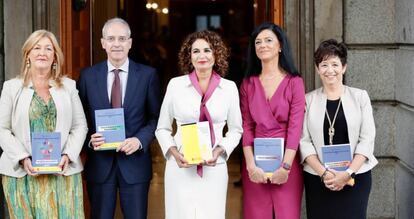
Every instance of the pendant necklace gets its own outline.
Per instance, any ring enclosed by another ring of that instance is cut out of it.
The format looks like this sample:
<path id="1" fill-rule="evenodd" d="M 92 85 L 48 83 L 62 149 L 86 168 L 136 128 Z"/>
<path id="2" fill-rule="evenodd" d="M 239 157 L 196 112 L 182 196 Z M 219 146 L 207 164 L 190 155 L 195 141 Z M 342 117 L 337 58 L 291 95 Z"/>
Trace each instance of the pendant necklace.
<path id="1" fill-rule="evenodd" d="M 333 139 L 335 132 L 334 126 L 340 106 L 341 106 L 341 101 L 342 101 L 340 98 L 334 117 L 332 122 L 328 113 L 328 111 L 327 107 L 325 112 L 328 119 L 329 125 L 328 133 L 329 137 L 329 144 L 332 145 L 333 145 Z"/>

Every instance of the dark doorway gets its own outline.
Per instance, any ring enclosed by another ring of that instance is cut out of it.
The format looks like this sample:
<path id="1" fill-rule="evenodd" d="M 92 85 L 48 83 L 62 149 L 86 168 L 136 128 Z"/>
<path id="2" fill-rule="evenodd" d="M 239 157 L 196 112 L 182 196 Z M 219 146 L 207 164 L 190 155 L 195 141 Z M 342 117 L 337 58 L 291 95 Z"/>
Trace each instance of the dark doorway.
<path id="1" fill-rule="evenodd" d="M 148 64 L 156 68 L 159 72 L 163 87 L 165 88 L 170 78 L 181 74 L 177 69 L 177 56 L 179 48 L 185 36 L 194 31 L 205 29 L 213 30 L 221 34 L 227 43 L 231 48 L 231 65 L 227 77 L 239 83 L 243 74 L 244 57 L 247 44 L 247 37 L 254 25 L 254 19 L 253 0 L 162 0 L 154 0 L 150 1 L 142 0 L 125 0 L 123 10 L 120 8 L 119 15 L 127 20 L 131 26 L 133 38 L 133 47 L 130 52 L 131 58 L 139 62 Z M 158 7 L 153 7 L 155 3 Z"/>
<path id="2" fill-rule="evenodd" d="M 130 52 L 130 57 L 134 60 L 157 68 L 163 89 L 165 89 L 170 79 L 181 74 L 177 67 L 177 54 L 183 40 L 190 33 L 208 28 L 219 33 L 231 49 L 230 66 L 227 78 L 235 81 L 237 85 L 240 85 L 244 72 L 245 60 L 248 37 L 254 26 L 254 0 L 151 0 L 125 0 L 124 10 L 119 13 L 131 26 L 133 41 L 133 46 Z M 153 180 L 151 184 L 149 203 L 149 218 L 164 218 L 164 198 L 163 179 L 165 162 L 158 145 L 154 144 L 151 148 L 153 161 Z M 240 180 L 240 162 L 242 154 L 241 150 L 235 150 L 228 161 L 229 173 L 229 178 L 227 208 L 226 218 L 241 218 L 241 187 L 233 184 Z M 164 12 L 168 9 L 168 15 Z M 157 7 L 153 7 L 156 2 Z"/>
<path id="3" fill-rule="evenodd" d="M 130 24 L 133 42 L 129 55 L 132 60 L 155 67 L 160 77 L 163 90 L 163 94 L 170 79 L 181 74 L 177 67 L 177 55 L 182 42 L 188 34 L 199 30 L 208 29 L 218 32 L 231 49 L 231 55 L 229 59 L 230 66 L 226 77 L 240 85 L 244 73 L 245 59 L 249 35 L 253 28 L 255 21 L 254 14 L 255 0 L 108 0 L 107 4 L 94 3 L 93 22 L 93 64 L 103 61 L 106 57 L 104 51 L 100 48 L 101 28 L 106 20 L 116 16 L 124 19 Z M 164 218 L 164 186 L 163 181 L 165 161 L 158 144 L 154 141 L 151 148 L 153 163 L 153 177 L 150 188 L 148 218 Z M 226 218 L 235 219 L 241 218 L 241 204 L 242 200 L 241 187 L 233 184 L 240 180 L 240 162 L 242 154 L 241 149 L 233 152 L 228 162 L 229 176 L 229 181 L 227 201 L 227 211 Z M 118 205 L 115 218 L 123 218 Z"/>

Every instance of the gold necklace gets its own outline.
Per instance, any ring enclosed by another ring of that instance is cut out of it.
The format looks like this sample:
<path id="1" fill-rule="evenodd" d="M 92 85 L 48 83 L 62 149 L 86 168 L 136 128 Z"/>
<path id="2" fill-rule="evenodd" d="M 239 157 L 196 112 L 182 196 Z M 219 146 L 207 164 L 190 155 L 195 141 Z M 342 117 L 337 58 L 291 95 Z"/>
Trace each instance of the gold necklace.
<path id="1" fill-rule="evenodd" d="M 336 121 L 337 115 L 339 111 L 340 105 L 341 107 L 341 102 L 342 100 L 340 99 L 338 104 L 332 123 L 330 117 L 328 113 L 328 111 L 327 107 L 325 112 L 328 119 L 329 124 L 330 126 L 328 130 L 329 140 L 329 144 L 332 145 L 333 145 L 333 139 L 335 132 L 334 125 Z"/>

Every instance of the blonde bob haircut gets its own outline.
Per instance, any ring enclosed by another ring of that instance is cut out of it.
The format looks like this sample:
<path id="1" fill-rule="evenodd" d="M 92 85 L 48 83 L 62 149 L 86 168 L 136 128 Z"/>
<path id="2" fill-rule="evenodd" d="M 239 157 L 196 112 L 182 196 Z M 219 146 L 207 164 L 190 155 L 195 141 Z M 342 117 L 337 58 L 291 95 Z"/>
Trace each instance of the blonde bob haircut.
<path id="1" fill-rule="evenodd" d="M 50 65 L 50 79 L 55 81 L 57 87 L 61 87 L 62 83 L 61 78 L 64 76 L 62 72 L 62 67 L 64 62 L 64 58 L 63 53 L 55 36 L 53 33 L 42 29 L 43 30 L 38 30 L 32 33 L 25 42 L 22 48 L 22 60 L 21 67 L 20 76 L 23 80 L 23 86 L 28 86 L 29 82 L 31 78 L 30 69 L 30 65 L 27 64 L 27 62 L 30 62 L 28 56 L 30 52 L 40 40 L 44 38 L 48 38 L 51 42 L 53 46 L 54 52 L 54 59 L 53 63 L 56 63 L 56 67 L 55 69 Z"/>

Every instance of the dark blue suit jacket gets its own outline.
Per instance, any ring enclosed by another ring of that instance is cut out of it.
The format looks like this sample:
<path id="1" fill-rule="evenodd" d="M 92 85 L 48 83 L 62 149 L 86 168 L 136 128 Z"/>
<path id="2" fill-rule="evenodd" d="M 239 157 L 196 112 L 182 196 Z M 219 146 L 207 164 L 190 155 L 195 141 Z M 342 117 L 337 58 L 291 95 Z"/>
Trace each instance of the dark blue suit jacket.
<path id="1" fill-rule="evenodd" d="M 149 147 L 151 142 L 154 138 L 154 133 L 159 115 L 160 103 L 160 90 L 158 77 L 154 68 L 133 62 L 129 59 L 129 69 L 125 95 L 123 104 L 125 120 L 126 137 L 137 137 L 141 142 L 143 148 L 128 156 L 121 152 L 109 151 L 95 151 L 87 146 L 90 140 L 90 135 L 96 132 L 94 111 L 100 109 L 107 109 L 112 107 L 108 98 L 107 83 L 107 74 L 108 72 L 107 61 L 95 65 L 85 69 L 81 73 L 78 85 L 79 93 L 89 125 L 89 133 L 85 141 L 85 147 L 87 151 L 87 160 L 85 166 L 85 172 L 87 181 L 98 183 L 104 182 L 110 172 L 114 159 L 116 159 L 122 175 L 128 184 L 142 183 L 150 181 L 152 175 L 151 158 Z"/>

